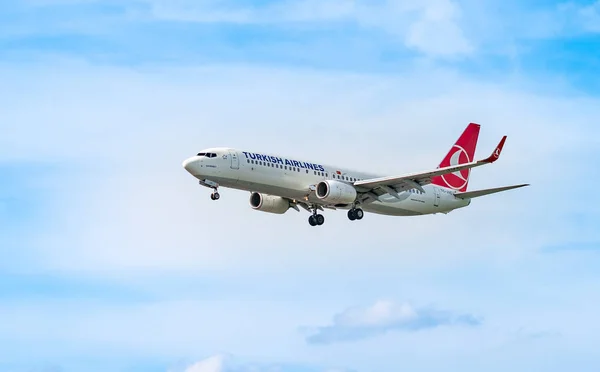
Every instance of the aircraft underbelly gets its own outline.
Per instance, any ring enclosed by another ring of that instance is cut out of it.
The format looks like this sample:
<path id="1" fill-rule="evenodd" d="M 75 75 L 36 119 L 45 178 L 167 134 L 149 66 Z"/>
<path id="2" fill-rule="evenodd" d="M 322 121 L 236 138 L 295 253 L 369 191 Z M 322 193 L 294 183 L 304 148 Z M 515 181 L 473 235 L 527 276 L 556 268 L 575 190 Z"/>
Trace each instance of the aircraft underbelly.
<path id="1" fill-rule="evenodd" d="M 310 181 L 306 182 L 291 175 L 272 177 L 253 174 L 249 177 L 240 176 L 234 179 L 230 178 L 219 178 L 215 180 L 225 187 L 254 192 L 284 197 L 300 201 L 306 201 L 305 197 L 309 195 L 308 202 L 321 203 L 320 199 L 316 198 L 315 192 L 310 192 L 308 187 Z M 451 208 L 443 202 L 438 206 L 434 206 L 432 198 L 428 194 L 417 196 L 411 196 L 402 200 L 396 200 L 392 198 L 387 198 L 383 202 L 378 201 L 361 205 L 362 209 L 367 212 L 385 215 L 398 216 L 415 216 L 440 212 L 440 214 L 457 207 L 453 205 Z M 342 207 L 341 209 L 349 209 L 349 207 Z"/>

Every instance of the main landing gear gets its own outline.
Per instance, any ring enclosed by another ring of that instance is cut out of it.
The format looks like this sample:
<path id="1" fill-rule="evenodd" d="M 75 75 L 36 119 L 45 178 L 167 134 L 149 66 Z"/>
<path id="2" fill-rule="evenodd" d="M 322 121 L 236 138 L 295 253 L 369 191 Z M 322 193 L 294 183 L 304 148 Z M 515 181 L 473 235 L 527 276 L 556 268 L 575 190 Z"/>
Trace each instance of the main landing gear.
<path id="1" fill-rule="evenodd" d="M 317 213 L 317 208 L 314 206 L 306 208 L 307 209 L 312 210 L 312 215 L 308 219 L 309 224 L 312 226 L 321 226 L 324 222 L 324 216 Z M 352 221 L 357 220 L 361 220 L 364 216 L 364 211 L 360 208 L 354 207 L 348 211 L 348 218 Z"/>
<path id="2" fill-rule="evenodd" d="M 313 206 L 312 210 L 312 214 L 308 219 L 309 224 L 312 226 L 318 226 L 323 225 L 324 221 L 325 220 L 323 215 L 317 213 L 317 208 Z"/>
<path id="3" fill-rule="evenodd" d="M 363 210 L 359 208 L 353 208 L 348 211 L 348 218 L 352 221 L 356 220 L 360 220 L 363 218 L 364 214 Z"/>

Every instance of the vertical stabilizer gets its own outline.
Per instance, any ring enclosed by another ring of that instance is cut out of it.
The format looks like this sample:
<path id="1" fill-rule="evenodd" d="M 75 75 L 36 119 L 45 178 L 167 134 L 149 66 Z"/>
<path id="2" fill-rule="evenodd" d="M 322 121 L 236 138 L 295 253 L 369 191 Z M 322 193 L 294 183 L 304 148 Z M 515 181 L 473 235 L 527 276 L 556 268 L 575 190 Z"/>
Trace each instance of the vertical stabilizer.
<path id="1" fill-rule="evenodd" d="M 439 165 L 439 168 L 458 165 L 468 163 L 474 161 L 474 157 L 480 130 L 480 125 L 475 123 L 470 123 L 456 142 Z M 433 177 L 431 183 L 439 186 L 448 188 L 462 192 L 466 192 L 468 185 L 470 174 L 470 169 L 460 171 L 440 176 Z"/>

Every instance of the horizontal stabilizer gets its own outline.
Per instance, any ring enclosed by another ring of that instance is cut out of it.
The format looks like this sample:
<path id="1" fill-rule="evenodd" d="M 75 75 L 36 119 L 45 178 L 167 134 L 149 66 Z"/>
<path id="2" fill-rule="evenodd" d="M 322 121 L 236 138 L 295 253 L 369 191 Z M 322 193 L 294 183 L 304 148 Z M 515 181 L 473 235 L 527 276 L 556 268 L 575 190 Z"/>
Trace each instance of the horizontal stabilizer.
<path id="1" fill-rule="evenodd" d="M 469 199 L 479 197 L 496 193 L 514 189 L 529 186 L 529 184 L 523 184 L 517 185 L 488 189 L 459 193 L 453 194 L 458 198 L 465 199 Z"/>

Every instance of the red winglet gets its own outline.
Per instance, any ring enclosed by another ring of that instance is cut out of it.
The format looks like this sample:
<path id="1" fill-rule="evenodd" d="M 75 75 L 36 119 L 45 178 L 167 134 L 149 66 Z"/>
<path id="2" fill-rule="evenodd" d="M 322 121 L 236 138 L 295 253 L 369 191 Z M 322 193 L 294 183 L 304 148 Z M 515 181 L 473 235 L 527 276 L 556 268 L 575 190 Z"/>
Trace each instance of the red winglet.
<path id="1" fill-rule="evenodd" d="M 484 162 L 491 163 L 492 163 L 498 160 L 499 158 L 505 143 L 507 136 L 504 136 L 494 151 L 491 156 L 484 160 Z"/>

